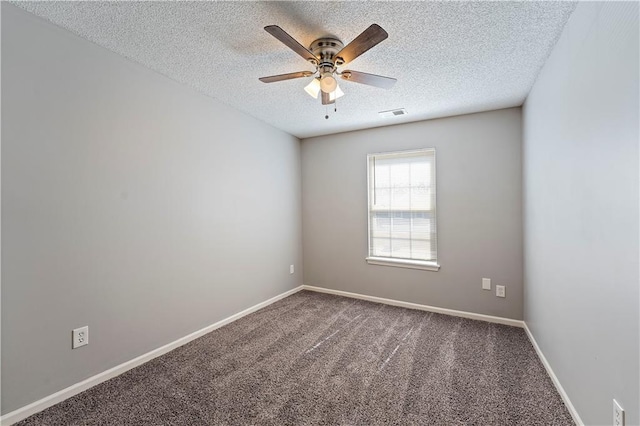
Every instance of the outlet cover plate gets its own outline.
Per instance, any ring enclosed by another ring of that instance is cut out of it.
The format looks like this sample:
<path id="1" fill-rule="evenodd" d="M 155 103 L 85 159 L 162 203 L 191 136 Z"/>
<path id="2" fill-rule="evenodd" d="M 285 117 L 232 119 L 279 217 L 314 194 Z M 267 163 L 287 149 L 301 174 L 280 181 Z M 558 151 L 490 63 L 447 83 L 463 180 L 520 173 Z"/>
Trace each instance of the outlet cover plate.
<path id="1" fill-rule="evenodd" d="M 625 424 L 625 418 L 624 411 L 617 401 L 613 398 L 613 425 L 616 426 L 624 426 Z"/>
<path id="2" fill-rule="evenodd" d="M 294 265 L 290 265 L 290 274 L 294 274 Z"/>
<path id="3" fill-rule="evenodd" d="M 482 289 L 485 290 L 491 290 L 491 279 L 487 278 L 482 278 Z"/>
<path id="4" fill-rule="evenodd" d="M 506 297 L 506 291 L 505 286 L 499 285 L 497 285 L 496 288 L 496 296 L 498 297 L 502 297 L 502 298 Z"/>
<path id="5" fill-rule="evenodd" d="M 88 329 L 88 325 L 80 328 L 74 329 L 72 332 L 72 349 L 74 349 L 87 345 L 89 342 Z"/>

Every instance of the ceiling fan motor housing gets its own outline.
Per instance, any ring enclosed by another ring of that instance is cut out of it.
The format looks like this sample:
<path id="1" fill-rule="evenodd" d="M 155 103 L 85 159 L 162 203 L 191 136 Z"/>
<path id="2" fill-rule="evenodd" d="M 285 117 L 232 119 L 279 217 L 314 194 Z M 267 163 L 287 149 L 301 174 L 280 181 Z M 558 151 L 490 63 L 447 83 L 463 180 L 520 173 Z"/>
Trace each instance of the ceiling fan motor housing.
<path id="1" fill-rule="evenodd" d="M 340 58 L 336 58 L 336 54 L 341 51 L 344 46 L 342 42 L 339 39 L 326 37 L 318 39 L 311 43 L 310 48 L 311 52 L 321 60 L 317 65 L 318 70 L 321 74 L 326 72 L 333 73 L 336 67 L 342 64 L 344 62 Z"/>

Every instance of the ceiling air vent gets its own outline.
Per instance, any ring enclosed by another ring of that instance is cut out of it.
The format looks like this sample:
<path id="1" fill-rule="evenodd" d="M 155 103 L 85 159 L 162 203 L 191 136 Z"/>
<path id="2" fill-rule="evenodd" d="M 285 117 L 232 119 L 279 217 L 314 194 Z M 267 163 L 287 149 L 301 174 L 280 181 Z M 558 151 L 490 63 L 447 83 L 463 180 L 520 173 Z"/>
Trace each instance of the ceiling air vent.
<path id="1" fill-rule="evenodd" d="M 390 117 L 406 115 L 407 111 L 403 108 L 399 108 L 401 109 L 397 109 L 385 111 L 378 112 L 381 117 Z"/>

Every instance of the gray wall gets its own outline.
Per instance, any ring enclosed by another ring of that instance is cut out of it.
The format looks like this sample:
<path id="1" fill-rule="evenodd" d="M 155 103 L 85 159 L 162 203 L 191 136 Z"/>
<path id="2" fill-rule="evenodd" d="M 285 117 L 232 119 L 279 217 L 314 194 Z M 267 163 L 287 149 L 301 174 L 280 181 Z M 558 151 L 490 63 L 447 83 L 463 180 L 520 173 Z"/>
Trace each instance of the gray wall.
<path id="1" fill-rule="evenodd" d="M 304 284 L 453 309 L 518 319 L 522 318 L 523 292 L 522 281 L 521 113 L 520 108 L 502 110 L 306 139 L 302 143 Z M 441 269 L 435 272 L 367 264 L 367 202 L 366 155 L 370 153 L 412 149 L 423 147 L 436 147 L 438 256 Z M 494 291 L 483 291 L 480 284 L 483 277 L 492 279 L 492 284 L 506 285 L 507 298 L 497 298 Z"/>
<path id="2" fill-rule="evenodd" d="M 160 346 L 301 284 L 300 145 L 297 139 L 189 89 L 3 2 L 2 14 L 2 413 L 8 412 Z M 90 345 L 71 351 L 71 329 L 86 325 L 90 327 Z M 288 275 L 291 263 L 297 266 L 296 274 Z"/>
<path id="3" fill-rule="evenodd" d="M 616 398 L 627 412 L 627 425 L 639 425 L 639 269 L 639 162 L 638 3 L 579 3 L 526 101 L 523 116 L 524 131 L 525 221 L 525 320 L 584 423 L 592 425 L 612 424 L 612 399 Z"/>

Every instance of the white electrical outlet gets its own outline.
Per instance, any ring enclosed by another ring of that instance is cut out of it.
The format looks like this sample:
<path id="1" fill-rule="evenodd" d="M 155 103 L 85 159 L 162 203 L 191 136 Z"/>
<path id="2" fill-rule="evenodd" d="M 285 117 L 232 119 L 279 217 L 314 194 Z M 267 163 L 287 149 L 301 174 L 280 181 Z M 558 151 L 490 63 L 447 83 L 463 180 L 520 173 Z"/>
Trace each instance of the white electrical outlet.
<path id="1" fill-rule="evenodd" d="M 294 265 L 290 265 L 290 274 L 294 274 Z"/>
<path id="2" fill-rule="evenodd" d="M 491 279 L 487 278 L 482 278 L 482 289 L 485 290 L 491 290 Z"/>
<path id="3" fill-rule="evenodd" d="M 499 297 L 506 297 L 506 293 L 505 286 L 499 285 L 498 285 L 496 287 L 496 296 Z"/>
<path id="4" fill-rule="evenodd" d="M 88 325 L 80 328 L 74 329 L 72 332 L 72 350 L 88 344 L 89 342 L 89 337 L 88 332 L 89 334 Z"/>
<path id="5" fill-rule="evenodd" d="M 625 424 L 625 416 L 624 411 L 617 401 L 613 398 L 613 425 L 616 426 L 624 426 Z"/>

